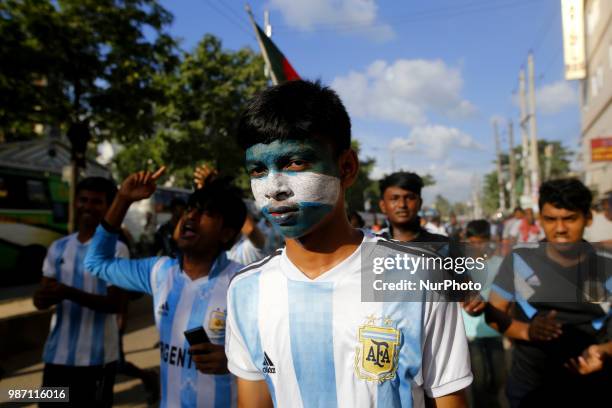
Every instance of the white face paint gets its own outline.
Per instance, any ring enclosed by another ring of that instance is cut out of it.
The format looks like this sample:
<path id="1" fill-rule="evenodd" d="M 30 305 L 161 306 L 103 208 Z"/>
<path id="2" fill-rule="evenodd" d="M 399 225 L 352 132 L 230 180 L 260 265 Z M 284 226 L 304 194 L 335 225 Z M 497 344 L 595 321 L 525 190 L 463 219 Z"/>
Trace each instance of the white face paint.
<path id="1" fill-rule="evenodd" d="M 291 207 L 300 205 L 317 204 L 328 205 L 334 207 L 341 192 L 341 184 L 339 178 L 319 173 L 309 172 L 297 172 L 293 173 L 277 172 L 272 172 L 264 177 L 251 179 L 251 185 L 258 209 L 274 207 L 289 206 Z"/>

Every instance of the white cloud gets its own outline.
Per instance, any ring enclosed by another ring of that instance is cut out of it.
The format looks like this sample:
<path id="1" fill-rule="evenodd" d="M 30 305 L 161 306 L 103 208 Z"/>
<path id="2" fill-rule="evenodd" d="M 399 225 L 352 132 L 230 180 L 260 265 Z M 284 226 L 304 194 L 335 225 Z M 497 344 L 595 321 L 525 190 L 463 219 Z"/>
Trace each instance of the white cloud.
<path id="1" fill-rule="evenodd" d="M 269 0 L 268 8 L 281 12 L 285 21 L 291 26 L 304 31 L 321 28 L 330 29 L 341 32 L 357 32 L 366 34 L 376 40 L 383 41 L 395 37 L 392 27 L 378 20 L 378 7 L 375 0 L 305 0 L 301 1 L 289 0 Z"/>
<path id="2" fill-rule="evenodd" d="M 450 150 L 458 148 L 465 149 L 476 149 L 481 150 L 483 147 L 475 141 L 473 137 L 456 128 L 447 127 L 439 125 L 427 125 L 423 126 L 415 126 L 411 131 L 408 138 L 396 138 L 391 141 L 389 148 L 391 151 L 404 152 L 419 152 L 432 159 L 437 160 L 447 156 Z"/>
<path id="3" fill-rule="evenodd" d="M 543 86 L 536 91 L 536 109 L 543 114 L 547 114 L 550 115 L 558 113 L 570 107 L 578 106 L 578 95 L 576 89 L 567 81 L 561 80 L 557 82 Z"/>
<path id="4" fill-rule="evenodd" d="M 477 110 L 470 102 L 462 98 L 460 94 L 463 86 L 463 79 L 459 69 L 447 66 L 442 60 L 400 59 L 392 63 L 381 60 L 374 61 L 364 72 L 351 71 L 346 75 L 335 78 L 331 85 L 341 96 L 352 116 L 371 119 L 390 121 L 412 126 L 425 124 L 429 113 L 436 113 L 452 118 L 465 118 L 474 114 Z"/>

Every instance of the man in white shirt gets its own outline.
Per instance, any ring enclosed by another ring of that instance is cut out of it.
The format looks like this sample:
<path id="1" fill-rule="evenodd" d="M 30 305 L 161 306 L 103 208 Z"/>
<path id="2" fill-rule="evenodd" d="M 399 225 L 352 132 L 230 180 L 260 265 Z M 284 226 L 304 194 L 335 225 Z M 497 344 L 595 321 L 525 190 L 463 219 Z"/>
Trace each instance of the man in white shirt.
<path id="1" fill-rule="evenodd" d="M 246 165 L 255 199 L 265 216 L 285 237 L 286 247 L 244 269 L 233 281 L 228 291 L 228 321 L 226 343 L 229 370 L 237 376 L 239 405 L 246 408 L 279 407 L 392 407 L 425 406 L 425 398 L 433 399 L 438 407 L 465 407 L 464 390 L 472 381 L 465 334 L 458 304 L 453 302 L 363 302 L 361 298 L 361 265 L 364 248 L 386 240 L 352 228 L 346 216 L 344 194 L 356 178 L 359 166 L 356 154 L 350 147 L 350 120 L 340 99 L 331 89 L 306 81 L 292 81 L 268 89 L 252 100 L 241 118 L 238 131 L 239 142 L 246 151 Z"/>

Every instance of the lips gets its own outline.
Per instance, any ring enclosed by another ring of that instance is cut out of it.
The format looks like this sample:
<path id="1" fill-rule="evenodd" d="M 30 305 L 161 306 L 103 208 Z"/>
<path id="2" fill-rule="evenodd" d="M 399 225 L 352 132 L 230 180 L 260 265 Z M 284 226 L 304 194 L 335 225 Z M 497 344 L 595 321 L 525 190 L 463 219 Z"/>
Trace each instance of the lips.
<path id="1" fill-rule="evenodd" d="M 296 218 L 299 212 L 299 208 L 295 206 L 282 206 L 278 207 L 269 207 L 266 211 L 269 216 L 271 221 L 282 225 L 282 224 L 290 222 Z"/>
<path id="2" fill-rule="evenodd" d="M 194 224 L 190 222 L 187 222 L 182 226 L 181 231 L 181 238 L 184 239 L 189 239 L 195 237 L 197 234 L 196 228 Z"/>

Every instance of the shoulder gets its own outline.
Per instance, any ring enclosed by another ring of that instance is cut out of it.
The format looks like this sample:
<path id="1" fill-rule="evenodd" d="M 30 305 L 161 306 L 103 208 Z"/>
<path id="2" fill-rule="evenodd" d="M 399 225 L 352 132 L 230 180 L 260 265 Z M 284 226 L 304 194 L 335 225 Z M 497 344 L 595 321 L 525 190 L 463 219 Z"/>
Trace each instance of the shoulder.
<path id="1" fill-rule="evenodd" d="M 257 279 L 261 273 L 274 270 L 277 267 L 279 259 L 283 252 L 283 249 L 277 249 L 276 251 L 259 261 L 252 263 L 238 271 L 233 278 L 229 288 L 234 288 L 246 286 L 251 282 Z"/>
<path id="2" fill-rule="evenodd" d="M 64 237 L 58 239 L 52 242 L 48 249 L 48 254 L 58 255 L 58 252 L 62 252 L 70 241 L 75 237 L 75 234 L 71 234 Z"/>

